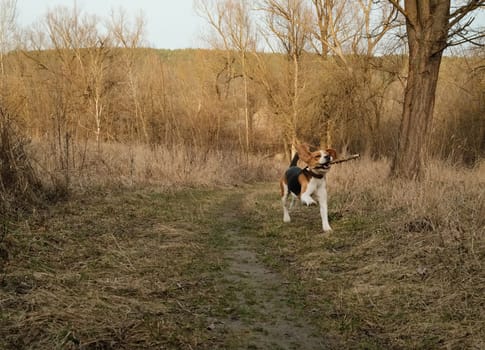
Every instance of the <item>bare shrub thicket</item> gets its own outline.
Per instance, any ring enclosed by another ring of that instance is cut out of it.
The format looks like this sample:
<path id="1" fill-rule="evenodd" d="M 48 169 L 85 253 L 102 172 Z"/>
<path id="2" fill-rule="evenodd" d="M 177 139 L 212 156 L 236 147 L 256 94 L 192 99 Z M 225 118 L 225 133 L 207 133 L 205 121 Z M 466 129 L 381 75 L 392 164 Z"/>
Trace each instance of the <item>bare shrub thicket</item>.
<path id="1" fill-rule="evenodd" d="M 0 211 L 3 220 L 15 215 L 20 210 L 30 209 L 34 204 L 38 204 L 43 194 L 43 187 L 41 182 L 30 161 L 28 150 L 29 142 L 18 129 L 8 111 L 2 106 L 0 106 Z"/>
<path id="2" fill-rule="evenodd" d="M 484 154 L 485 140 L 485 65 L 485 52 L 480 56 L 474 59 L 464 58 L 451 58 L 443 63 L 440 82 L 438 86 L 437 116 L 435 124 L 434 133 L 438 142 L 432 144 L 432 150 L 438 157 L 455 161 L 463 161 L 470 166 L 477 163 Z"/>

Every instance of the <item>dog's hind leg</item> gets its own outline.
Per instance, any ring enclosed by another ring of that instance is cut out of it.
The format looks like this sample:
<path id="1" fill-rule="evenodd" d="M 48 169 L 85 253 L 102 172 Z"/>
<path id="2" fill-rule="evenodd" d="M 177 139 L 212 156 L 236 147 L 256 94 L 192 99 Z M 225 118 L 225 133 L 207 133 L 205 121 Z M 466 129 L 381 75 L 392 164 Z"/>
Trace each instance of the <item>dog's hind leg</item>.
<path id="1" fill-rule="evenodd" d="M 290 216 L 289 215 L 289 211 L 287 205 L 287 201 L 289 193 L 288 186 L 286 183 L 282 182 L 281 181 L 280 187 L 281 185 L 281 194 L 282 194 L 281 198 L 283 210 L 283 221 L 286 222 L 290 222 L 291 220 Z"/>
<path id="2" fill-rule="evenodd" d="M 295 195 L 291 194 L 291 196 L 289 210 L 293 209 L 297 197 Z"/>

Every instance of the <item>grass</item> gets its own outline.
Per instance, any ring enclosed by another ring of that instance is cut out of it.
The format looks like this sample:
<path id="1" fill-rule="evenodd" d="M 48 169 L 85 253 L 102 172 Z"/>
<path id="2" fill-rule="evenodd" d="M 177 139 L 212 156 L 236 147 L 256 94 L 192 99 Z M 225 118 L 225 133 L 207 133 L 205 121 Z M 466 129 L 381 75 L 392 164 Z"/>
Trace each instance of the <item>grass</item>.
<path id="1" fill-rule="evenodd" d="M 248 155 L 236 150 L 205 150 L 200 147 L 193 147 L 185 145 L 162 146 L 130 145 L 119 143 L 102 143 L 99 147 L 92 142 L 82 143 L 72 143 L 67 150 L 54 149 L 47 143 L 41 140 L 33 140 L 30 149 L 31 158 L 36 159 L 37 172 L 45 175 L 44 182 L 64 183 L 69 177 L 69 186 L 74 190 L 88 190 L 94 187 L 132 187 L 155 186 L 165 190 L 172 190 L 176 188 L 224 186 L 247 182 L 253 182 L 259 179 L 276 178 L 279 172 L 278 168 L 268 167 L 265 159 L 256 155 Z M 63 164 L 59 164 L 59 158 L 64 158 Z M 66 167 L 66 159 L 69 159 L 69 167 Z"/>
<path id="2" fill-rule="evenodd" d="M 329 178 L 331 233 L 323 235 L 317 208 L 295 207 L 290 224 L 283 223 L 276 181 L 214 188 L 199 186 L 170 190 L 156 186 L 114 188 L 76 194 L 70 201 L 58 203 L 9 228 L 8 239 L 12 248 L 0 289 L 0 348 L 73 349 L 161 348 L 196 349 L 279 347 L 297 348 L 291 337 L 285 345 L 281 333 L 294 331 L 314 336 L 328 348 L 392 349 L 479 349 L 485 346 L 484 302 L 485 214 L 485 169 L 483 165 L 470 170 L 460 170 L 443 163 L 432 164 L 426 179 L 421 183 L 387 180 L 388 163 L 365 160 L 334 166 Z M 280 330 L 270 323 L 280 315 L 286 323 Z M 319 348 L 310 341 L 299 348 Z"/>
<path id="3" fill-rule="evenodd" d="M 200 336 L 198 329 L 206 327 L 198 322 L 198 303 L 212 286 L 205 280 L 204 274 L 214 268 L 211 258 L 198 264 L 212 253 L 202 248 L 205 231 L 201 230 L 198 221 L 205 208 L 205 200 L 199 199 L 197 210 L 193 210 L 191 202 L 204 195 L 203 191 L 175 195 L 144 191 L 126 194 L 119 193 L 77 198 L 70 202 L 57 205 L 31 227 L 20 223 L 13 236 L 17 239 L 16 246 L 23 248 L 17 251 L 9 273 L 5 278 L 2 290 L 2 348 L 62 348 L 82 344 L 84 348 L 155 347 L 161 344 L 176 347 L 180 344 L 198 344 Z M 184 324 L 190 315 L 192 322 Z"/>

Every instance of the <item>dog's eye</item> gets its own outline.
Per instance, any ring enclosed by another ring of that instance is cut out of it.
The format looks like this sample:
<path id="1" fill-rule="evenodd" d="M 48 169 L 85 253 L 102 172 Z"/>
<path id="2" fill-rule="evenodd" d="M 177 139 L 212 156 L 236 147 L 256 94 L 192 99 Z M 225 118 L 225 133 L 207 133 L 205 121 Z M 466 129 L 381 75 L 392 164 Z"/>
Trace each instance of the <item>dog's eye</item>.
<path id="1" fill-rule="evenodd" d="M 315 155 L 316 160 L 317 159 L 321 158 L 321 154 L 316 154 L 318 155 Z"/>

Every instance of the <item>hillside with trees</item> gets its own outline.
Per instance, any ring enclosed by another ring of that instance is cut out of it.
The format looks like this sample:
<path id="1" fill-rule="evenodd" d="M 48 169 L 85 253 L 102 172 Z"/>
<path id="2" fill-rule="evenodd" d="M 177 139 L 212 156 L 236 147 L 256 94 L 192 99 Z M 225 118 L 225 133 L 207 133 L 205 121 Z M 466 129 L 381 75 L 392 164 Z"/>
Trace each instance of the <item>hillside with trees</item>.
<path id="1" fill-rule="evenodd" d="M 290 146 L 296 139 L 367 154 L 374 158 L 393 156 L 397 150 L 396 139 L 402 115 L 408 66 L 402 34 L 403 30 L 396 7 L 390 2 L 313 1 L 307 4 L 300 1 L 281 2 L 267 0 L 256 9 L 250 8 L 249 3 L 232 1 L 200 1 L 196 7 L 201 16 L 205 17 L 212 34 L 206 38 L 212 49 L 172 51 L 143 48 L 143 18 L 130 18 L 121 9 L 110 18 L 102 19 L 74 8 L 57 8 L 50 11 L 35 27 L 24 30 L 10 50 L 2 50 L 2 107 L 12 115 L 26 137 L 45 142 L 59 161 L 82 148 L 82 144 L 93 143 L 100 149 L 104 142 L 170 146 L 182 144 L 192 147 L 217 149 L 228 148 L 247 152 L 290 153 Z M 484 128 L 482 120 L 484 100 L 484 48 L 468 47 L 453 51 L 444 59 L 436 94 L 438 102 L 430 124 L 430 156 L 461 161 L 473 165 L 484 153 Z"/>

